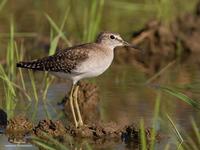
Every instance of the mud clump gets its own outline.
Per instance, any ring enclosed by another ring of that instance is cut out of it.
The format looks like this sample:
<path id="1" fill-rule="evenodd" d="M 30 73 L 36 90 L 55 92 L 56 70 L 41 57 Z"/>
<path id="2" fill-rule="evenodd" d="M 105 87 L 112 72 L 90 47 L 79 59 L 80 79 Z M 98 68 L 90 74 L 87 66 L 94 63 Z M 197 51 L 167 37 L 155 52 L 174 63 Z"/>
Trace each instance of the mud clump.
<path id="1" fill-rule="evenodd" d="M 130 49 L 126 49 L 121 51 L 116 51 L 116 58 L 115 63 L 127 63 L 132 64 L 141 69 L 148 74 L 153 74 L 158 71 L 169 63 L 177 58 L 180 58 L 181 62 L 186 59 L 193 55 L 200 55 L 200 38 L 199 40 L 200 32 L 200 1 L 196 9 L 195 13 L 191 14 L 186 14 L 178 17 L 172 22 L 168 24 L 163 23 L 159 21 L 153 20 L 147 23 L 144 28 L 140 30 L 133 33 L 132 43 L 141 49 L 142 53 L 136 52 Z"/>
<path id="2" fill-rule="evenodd" d="M 34 136 L 38 138 L 32 138 L 30 141 L 31 143 L 35 145 L 41 150 L 46 150 L 46 148 L 45 148 L 39 144 L 38 145 L 38 141 L 48 145 L 53 148 L 58 149 L 60 149 L 58 142 L 65 143 L 67 139 L 67 136 L 65 128 L 62 122 L 60 121 L 54 121 L 47 119 L 39 121 L 38 125 L 34 127 L 32 134 Z"/>
<path id="3" fill-rule="evenodd" d="M 122 132 L 122 136 L 121 134 L 122 139 L 125 143 L 136 142 L 134 143 L 139 143 L 140 141 L 140 130 L 136 125 L 132 124 L 130 125 L 125 126 Z M 145 131 L 146 140 L 149 141 L 151 141 L 151 133 L 152 135 L 151 130 L 151 128 L 146 128 Z M 158 139 L 158 134 L 156 138 Z"/>
<path id="4" fill-rule="evenodd" d="M 130 148 L 130 147 L 134 149 L 139 149 L 140 147 L 141 142 L 140 133 L 141 132 L 139 128 L 135 125 L 134 124 L 126 126 L 125 126 L 123 131 L 122 132 L 122 140 L 125 144 L 126 142 L 126 147 Z M 152 136 L 152 129 L 150 128 L 145 128 L 145 137 L 147 146 L 149 146 L 151 142 Z M 160 135 L 157 133 L 155 136 L 155 139 L 158 143 L 161 140 Z"/>
<path id="5" fill-rule="evenodd" d="M 111 140 L 116 142 L 123 141 L 127 144 L 136 143 L 134 144 L 139 144 L 140 142 L 140 129 L 134 124 L 123 126 L 120 125 L 112 122 L 108 123 L 99 123 L 87 125 L 83 126 L 79 128 L 76 128 L 72 126 L 67 127 L 67 133 L 72 136 L 76 138 L 83 138 L 92 139 L 93 143 L 97 144 L 101 144 L 107 141 L 109 141 Z M 147 141 L 148 143 L 151 139 L 151 129 L 147 128 L 145 131 L 145 133 Z"/>
<path id="6" fill-rule="evenodd" d="M 26 115 L 19 115 L 13 118 L 8 121 L 8 124 L 6 128 L 6 133 L 8 136 L 8 140 L 9 142 L 17 144 L 22 143 L 26 143 L 27 141 L 27 139 L 25 137 L 31 134 L 33 128 L 33 124 L 24 116 Z"/>
<path id="7" fill-rule="evenodd" d="M 54 121 L 46 119 L 44 120 L 39 121 L 38 125 L 36 126 L 35 126 L 27 119 L 25 115 L 18 115 L 8 121 L 8 124 L 6 128 L 6 135 L 8 136 L 8 140 L 10 143 L 19 144 L 25 143 L 29 142 L 34 143 L 34 142 L 35 141 L 30 138 L 29 137 L 33 135 L 41 139 L 45 142 L 45 141 L 48 142 L 50 137 L 57 140 L 61 142 L 63 142 L 66 137 L 67 136 L 65 127 L 64 126 L 61 121 Z"/>
<path id="8" fill-rule="evenodd" d="M 98 105 L 100 100 L 98 91 L 98 87 L 95 85 L 91 83 L 83 81 L 79 81 L 81 82 L 78 82 L 79 89 L 78 94 L 78 101 L 80 108 L 80 109 L 84 123 L 88 124 L 89 123 L 94 122 L 94 120 L 99 120 L 100 118 L 100 114 L 98 110 Z M 69 118 L 70 122 L 73 122 L 73 117 L 72 119 L 71 111 L 69 103 L 69 100 L 68 97 L 64 105 L 64 111 L 68 118 Z M 89 111 L 89 116 L 88 114 Z"/>
<path id="9" fill-rule="evenodd" d="M 40 138 L 48 141 L 49 140 L 49 136 L 50 136 L 55 139 L 56 139 L 61 142 L 63 142 L 66 134 L 66 131 L 64 126 L 61 121 L 57 121 L 53 122 L 52 120 L 44 119 L 46 120 L 39 121 L 38 125 L 33 129 L 33 134 L 38 137 Z"/>
<path id="10" fill-rule="evenodd" d="M 73 126 L 71 126 L 67 127 L 67 133 L 74 137 L 87 138 L 97 139 L 102 138 L 119 138 L 121 133 L 121 130 L 119 126 L 117 126 L 117 124 L 110 122 L 112 123 L 98 123 L 85 125 L 81 127 L 77 128 L 76 128 Z"/>
<path id="11" fill-rule="evenodd" d="M 55 139 L 60 142 L 70 146 L 70 142 L 68 140 L 70 136 L 74 138 L 73 144 L 83 139 L 87 139 L 90 144 L 95 144 L 96 147 L 103 148 L 107 147 L 111 145 L 115 145 L 117 143 L 124 142 L 128 145 L 132 145 L 134 146 L 140 144 L 140 130 L 137 126 L 133 124 L 124 126 L 124 125 L 119 124 L 111 122 L 109 123 L 105 123 L 99 122 L 82 126 L 83 127 L 76 128 L 70 125 L 65 127 L 61 121 L 54 121 L 46 119 L 39 121 L 38 125 L 34 127 L 32 123 L 28 121 L 28 119 L 23 115 L 19 115 L 9 120 L 7 125 L 6 132 L 9 138 L 9 142 L 17 144 L 20 144 L 29 142 L 39 147 L 39 149 L 43 149 L 39 144 L 38 146 L 37 139 L 40 142 L 45 143 L 53 147 L 59 146 Z M 151 130 L 146 128 L 145 132 L 147 143 L 151 140 Z M 30 134 L 34 138 L 27 138 Z"/>

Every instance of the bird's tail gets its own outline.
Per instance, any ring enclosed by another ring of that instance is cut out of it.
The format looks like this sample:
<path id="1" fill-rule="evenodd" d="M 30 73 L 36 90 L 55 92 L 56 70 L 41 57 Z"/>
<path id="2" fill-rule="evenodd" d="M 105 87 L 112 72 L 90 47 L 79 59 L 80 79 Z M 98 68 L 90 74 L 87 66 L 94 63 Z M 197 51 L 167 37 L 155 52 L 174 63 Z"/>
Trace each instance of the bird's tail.
<path id="1" fill-rule="evenodd" d="M 16 67 L 24 68 L 38 70 L 44 70 L 44 66 L 43 65 L 40 61 L 34 60 L 35 61 L 25 62 L 21 61 L 23 62 L 18 62 L 16 65 Z"/>
<path id="2" fill-rule="evenodd" d="M 59 63 L 56 62 L 57 58 L 56 58 L 53 56 L 47 56 L 49 57 L 45 57 L 34 60 L 27 62 L 21 61 L 23 62 L 18 62 L 16 65 L 16 67 L 31 69 L 41 71 L 60 71 Z"/>

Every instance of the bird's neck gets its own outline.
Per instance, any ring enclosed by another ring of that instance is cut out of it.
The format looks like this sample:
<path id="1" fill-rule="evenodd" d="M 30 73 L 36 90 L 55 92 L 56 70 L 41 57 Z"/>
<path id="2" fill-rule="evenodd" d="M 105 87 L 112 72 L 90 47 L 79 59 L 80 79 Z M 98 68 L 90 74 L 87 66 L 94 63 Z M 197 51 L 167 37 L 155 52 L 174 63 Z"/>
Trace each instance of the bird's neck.
<path id="1" fill-rule="evenodd" d="M 110 50 L 111 51 L 113 51 L 115 47 L 114 45 L 111 45 L 107 43 L 103 42 L 95 42 L 102 47 L 103 47 Z"/>

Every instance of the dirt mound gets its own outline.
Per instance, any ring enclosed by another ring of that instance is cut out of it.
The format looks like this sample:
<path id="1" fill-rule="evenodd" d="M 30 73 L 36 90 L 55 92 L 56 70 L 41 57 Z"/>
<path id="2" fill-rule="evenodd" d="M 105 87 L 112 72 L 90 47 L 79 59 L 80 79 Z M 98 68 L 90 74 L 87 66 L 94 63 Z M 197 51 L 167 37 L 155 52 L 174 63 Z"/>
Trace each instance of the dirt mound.
<path id="1" fill-rule="evenodd" d="M 39 121 L 38 125 L 33 129 L 33 134 L 38 137 L 44 139 L 49 140 L 46 138 L 50 138 L 47 136 L 50 136 L 55 139 L 57 139 L 57 140 L 62 142 L 62 140 L 63 142 L 66 134 L 66 131 L 64 126 L 61 121 L 54 121 L 46 119 L 44 120 Z"/>
<path id="2" fill-rule="evenodd" d="M 86 139 L 91 145 L 95 144 L 95 147 L 104 148 L 113 145 L 117 143 L 124 142 L 129 145 L 134 145 L 134 147 L 140 143 L 140 129 L 136 126 L 134 124 L 123 126 L 119 124 L 111 122 L 109 123 L 102 123 L 102 122 L 85 125 L 76 129 L 74 126 L 70 126 L 65 127 L 61 121 L 54 121 L 47 119 L 39 121 L 38 125 L 34 126 L 24 115 L 18 115 L 8 121 L 8 124 L 6 130 L 9 140 L 9 142 L 17 144 L 25 143 L 29 142 L 37 146 L 42 149 L 41 145 L 36 142 L 47 144 L 53 147 L 60 146 L 56 140 L 68 146 L 73 146 L 70 144 L 76 145 L 76 142 L 84 141 Z M 150 141 L 151 133 L 150 129 L 145 130 L 147 142 Z M 70 137 L 73 137 L 73 143 Z"/>
<path id="3" fill-rule="evenodd" d="M 67 133 L 74 137 L 89 138 L 95 139 L 102 138 L 112 138 L 110 137 L 119 138 L 121 135 L 121 131 L 120 127 L 116 124 L 111 122 L 112 123 L 97 123 L 85 125 L 79 128 L 74 128 L 76 127 L 72 126 L 67 127 Z"/>
<path id="4" fill-rule="evenodd" d="M 73 127 L 75 126 L 70 126 L 66 128 L 68 134 L 74 137 L 83 138 L 87 138 L 95 140 L 93 141 L 98 141 L 99 139 L 104 140 L 110 140 L 110 139 L 118 141 L 122 140 L 123 141 L 126 143 L 130 143 L 132 142 L 136 143 L 140 143 L 140 129 L 134 124 L 122 126 L 113 122 L 105 123 L 100 122 L 100 123 L 91 124 L 78 128 Z M 151 129 L 148 128 L 145 130 L 147 142 L 148 141 L 150 141 L 151 137 Z"/>
<path id="5" fill-rule="evenodd" d="M 176 18 L 176 20 L 171 23 L 167 24 L 154 20 L 147 23 L 144 28 L 140 30 L 133 33 L 132 43 L 143 50 L 143 53 L 137 53 L 130 49 L 116 51 L 116 63 L 129 63 L 133 64 L 137 67 L 141 68 L 145 72 L 151 74 L 156 72 L 170 62 L 178 58 L 183 61 L 188 58 L 192 55 L 200 55 L 200 13 L 200 1 L 194 14 L 187 14 Z"/>
<path id="6" fill-rule="evenodd" d="M 42 142 L 48 143 L 54 147 L 56 147 L 56 143 L 53 142 L 55 141 L 50 141 L 48 137 L 52 137 L 69 146 L 71 146 L 70 145 L 69 141 L 65 140 L 70 136 L 74 138 L 73 143 L 75 146 L 77 141 L 78 142 L 86 140 L 87 140 L 89 144 L 94 145 L 95 143 L 95 147 L 103 148 L 109 146 L 114 145 L 117 143 L 123 142 L 128 145 L 135 145 L 131 147 L 139 146 L 140 142 L 140 129 L 134 124 L 123 126 L 120 125 L 112 122 L 108 123 L 102 123 L 102 122 L 81 126 L 83 127 L 75 128 L 76 127 L 70 125 L 65 128 L 64 127 L 61 122 L 57 121 L 54 122 L 50 120 L 44 120 L 39 122 L 39 123 L 33 130 L 34 135 L 38 137 L 44 141 Z M 145 132 L 146 138 L 147 139 L 147 143 L 149 143 L 151 139 L 151 129 L 146 128 Z M 37 143 L 32 142 L 32 143 L 37 145 Z"/>
<path id="7" fill-rule="evenodd" d="M 80 108 L 80 109 L 84 123 L 89 124 L 87 123 L 94 122 L 94 120 L 99 120 L 100 116 L 99 110 L 98 108 L 98 104 L 100 100 L 98 91 L 98 87 L 94 84 L 88 82 L 82 81 L 81 80 L 78 84 L 79 86 L 78 97 L 78 101 Z M 68 98 L 64 104 L 64 111 L 67 116 L 70 120 L 70 122 L 73 122 Z M 89 111 L 89 116 L 88 114 Z"/>
<path id="8" fill-rule="evenodd" d="M 24 116 L 26 115 L 19 115 L 14 117 L 8 121 L 8 124 L 6 128 L 6 133 L 8 136 L 8 141 L 12 143 L 26 143 L 27 141 L 27 139 L 25 137 L 31 134 L 33 128 L 33 124 L 28 120 L 29 119 Z"/>

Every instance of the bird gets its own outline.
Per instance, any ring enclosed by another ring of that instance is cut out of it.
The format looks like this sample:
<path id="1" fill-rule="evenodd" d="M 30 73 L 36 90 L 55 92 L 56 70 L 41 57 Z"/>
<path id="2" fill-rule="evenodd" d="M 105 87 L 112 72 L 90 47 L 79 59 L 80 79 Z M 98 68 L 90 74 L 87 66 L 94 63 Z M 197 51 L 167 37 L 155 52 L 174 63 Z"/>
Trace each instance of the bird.
<path id="1" fill-rule="evenodd" d="M 79 87 L 80 86 L 76 85 L 78 81 L 82 79 L 87 78 L 95 77 L 100 75 L 108 69 L 112 62 L 114 58 L 114 49 L 117 47 L 130 47 L 135 49 L 139 49 L 122 39 L 119 33 L 106 32 L 102 32 L 97 36 L 96 41 L 91 43 L 87 43 L 74 46 L 63 49 L 58 51 L 52 55 L 30 61 L 21 61 L 16 64 L 17 67 L 29 69 L 41 71 L 47 71 L 56 76 L 60 78 L 66 79 L 72 81 L 72 85 L 71 90 L 69 96 L 69 101 L 72 114 L 75 126 L 77 128 L 84 125 L 81 114 L 79 106 L 77 100 L 77 98 Z"/>

